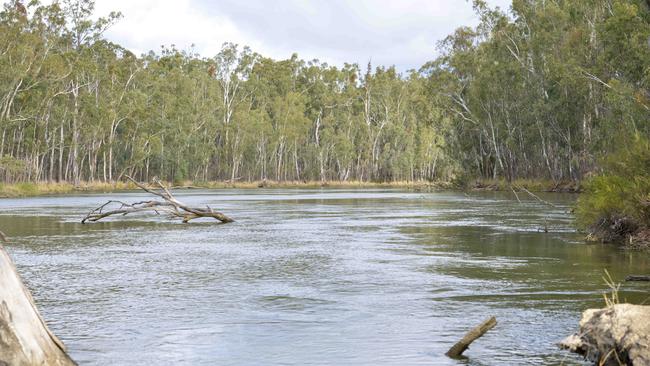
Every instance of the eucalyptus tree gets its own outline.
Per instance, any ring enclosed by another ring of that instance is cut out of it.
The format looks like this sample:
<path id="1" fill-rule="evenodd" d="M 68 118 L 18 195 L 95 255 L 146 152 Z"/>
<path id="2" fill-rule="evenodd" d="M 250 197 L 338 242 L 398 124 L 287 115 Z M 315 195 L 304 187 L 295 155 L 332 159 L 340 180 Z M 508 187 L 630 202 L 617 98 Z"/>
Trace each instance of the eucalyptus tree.
<path id="1" fill-rule="evenodd" d="M 626 120 L 624 130 L 636 130 L 635 122 L 647 120 L 642 96 L 647 95 L 643 75 L 648 69 L 648 7 L 645 2 L 596 0 L 580 2 L 564 1 L 515 1 L 512 5 L 510 16 L 489 8 L 481 1 L 474 2 L 482 22 L 475 28 L 461 28 L 441 43 L 443 55 L 424 69 L 445 99 L 440 100 L 438 105 L 454 120 L 453 131 L 449 136 L 454 146 L 450 153 L 458 156 L 464 165 L 480 176 L 505 178 L 532 177 L 579 181 L 588 172 L 594 169 L 597 156 L 613 149 L 612 138 L 616 134 L 611 128 Z M 612 113 L 617 107 L 621 113 Z"/>
<path id="2" fill-rule="evenodd" d="M 440 42 L 440 55 L 416 71 L 398 72 L 394 67 L 348 64 L 338 67 L 314 60 L 306 61 L 295 55 L 282 61 L 264 57 L 247 48 L 226 42 L 216 56 L 200 55 L 171 46 L 139 56 L 103 38 L 104 31 L 119 19 L 119 12 L 96 18 L 93 0 L 61 0 L 45 6 L 34 0 L 25 5 L 17 1 L 5 3 L 0 14 L 0 177 L 5 181 L 118 181 L 126 174 L 141 179 L 160 178 L 170 180 L 339 180 L 343 181 L 446 180 L 465 176 L 487 178 L 543 178 L 580 181 L 586 174 L 598 169 L 598 158 L 626 145 L 632 136 L 650 134 L 650 11 L 645 0 L 607 0 L 569 1 L 513 0 L 509 13 L 489 7 L 481 0 L 472 2 L 481 22 L 476 27 L 462 27 Z"/>

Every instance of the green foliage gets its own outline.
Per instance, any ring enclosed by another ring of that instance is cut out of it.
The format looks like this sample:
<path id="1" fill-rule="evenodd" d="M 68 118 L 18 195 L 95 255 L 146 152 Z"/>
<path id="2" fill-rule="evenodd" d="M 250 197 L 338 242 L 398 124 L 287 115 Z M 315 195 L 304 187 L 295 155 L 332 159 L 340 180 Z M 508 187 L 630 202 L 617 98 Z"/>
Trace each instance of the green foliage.
<path id="1" fill-rule="evenodd" d="M 452 120 L 446 136 L 449 155 L 458 161 L 468 174 L 484 178 L 514 180 L 524 177 L 578 182 L 597 166 L 597 156 L 617 150 L 612 137 L 621 134 L 650 134 L 650 92 L 648 80 L 650 73 L 650 13 L 648 3 L 640 0 L 540 1 L 513 0 L 510 16 L 490 9 L 481 1 L 473 2 L 482 22 L 475 28 L 460 28 L 441 43 L 442 56 L 422 69 L 429 77 L 431 86 L 442 96 L 431 100 Z"/>
<path id="2" fill-rule="evenodd" d="M 9 174 L 21 174 L 27 172 L 27 165 L 24 161 L 8 156 L 0 156 L 0 171 Z"/>
<path id="3" fill-rule="evenodd" d="M 288 60 L 273 60 L 227 42 L 215 57 L 206 58 L 170 47 L 139 57 L 101 37 L 104 30 L 120 18 L 119 12 L 96 18 L 93 0 L 66 0 L 47 5 L 31 0 L 26 14 L 12 1 L 0 13 L 0 96 L 3 101 L 0 111 L 0 153 L 16 161 L 23 161 L 32 170 L 6 169 L 0 171 L 0 179 L 7 181 L 115 181 L 128 174 L 144 181 L 154 176 L 171 181 L 247 181 L 267 179 L 284 180 L 352 180 L 375 181 L 406 180 L 445 180 L 449 162 L 443 149 L 444 139 L 436 113 L 428 101 L 432 92 L 423 87 L 425 79 L 416 73 L 405 77 L 391 67 L 369 68 L 363 75 L 357 64 L 338 68 L 316 61 L 305 62 L 294 55 Z"/>
<path id="4" fill-rule="evenodd" d="M 650 227 L 650 141 L 646 138 L 637 136 L 628 144 L 621 146 L 620 151 L 607 157 L 602 165 L 604 172 L 587 180 L 586 185 L 586 193 L 579 198 L 576 209 L 576 214 L 579 224 L 585 229 L 591 229 L 601 221 L 611 222 L 618 218 L 626 218 L 640 227 Z"/>
<path id="5" fill-rule="evenodd" d="M 475 27 L 461 27 L 440 43 L 441 55 L 418 70 L 402 74 L 393 67 L 347 64 L 339 68 L 315 60 L 306 62 L 295 55 L 285 60 L 274 60 L 228 42 L 210 58 L 168 47 L 139 57 L 102 37 L 103 32 L 121 17 L 119 13 L 96 17 L 93 0 L 65 0 L 46 5 L 30 0 L 26 11 L 14 1 L 5 3 L 0 14 L 0 152 L 0 180 L 7 182 L 68 181 L 77 185 L 82 181 L 114 182 L 127 174 L 145 181 L 155 176 L 170 181 L 231 181 L 278 180 L 363 181 L 502 180 L 535 179 L 578 182 L 597 167 L 597 157 L 615 151 L 618 146 L 612 136 L 650 135 L 650 46 L 650 13 L 646 0 L 605 0 L 571 1 L 513 0 L 510 15 L 488 7 L 485 1 L 472 2 L 481 22 Z"/>

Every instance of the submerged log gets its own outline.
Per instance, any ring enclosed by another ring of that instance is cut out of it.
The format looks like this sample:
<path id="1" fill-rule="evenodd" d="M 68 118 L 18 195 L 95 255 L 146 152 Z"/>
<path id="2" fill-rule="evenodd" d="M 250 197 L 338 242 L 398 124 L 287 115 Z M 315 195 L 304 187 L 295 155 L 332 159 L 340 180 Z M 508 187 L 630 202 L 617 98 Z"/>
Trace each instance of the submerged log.
<path id="1" fill-rule="evenodd" d="M 190 207 L 176 199 L 171 193 L 167 187 L 158 180 L 153 180 L 158 188 L 150 188 L 136 181 L 129 176 L 125 177 L 146 192 L 164 199 L 161 201 L 157 200 L 145 201 L 133 203 L 126 203 L 121 201 L 111 200 L 88 213 L 81 221 L 83 225 L 87 222 L 95 222 L 107 217 L 114 215 L 127 215 L 133 213 L 149 211 L 158 214 L 164 213 L 176 218 L 180 218 L 184 224 L 196 218 L 213 218 L 223 223 L 227 223 L 234 222 L 234 220 L 220 212 L 215 211 L 207 205 L 205 209 Z"/>
<path id="2" fill-rule="evenodd" d="M 625 281 L 635 281 L 646 282 L 650 281 L 650 276 L 640 275 L 630 275 L 625 278 Z"/>
<path id="3" fill-rule="evenodd" d="M 604 309 L 590 309 L 583 312 L 579 331 L 561 341 L 560 347 L 581 355 L 598 365 L 607 366 L 630 365 L 650 365 L 650 306 L 646 306 L 626 304 L 617 304 Z"/>
<path id="4" fill-rule="evenodd" d="M 19 366 L 38 365 L 69 366 L 77 365 L 67 354 L 63 343 L 50 331 L 37 309 L 31 294 L 20 279 L 13 261 L 0 243 L 0 365 Z M 0 231 L 0 237 L 4 242 L 5 236 Z"/>
<path id="5" fill-rule="evenodd" d="M 465 336 L 447 351 L 446 356 L 453 358 L 457 358 L 461 356 L 464 351 L 468 349 L 472 342 L 484 335 L 488 331 L 496 326 L 497 322 L 495 317 L 491 317 L 482 323 L 465 334 Z"/>

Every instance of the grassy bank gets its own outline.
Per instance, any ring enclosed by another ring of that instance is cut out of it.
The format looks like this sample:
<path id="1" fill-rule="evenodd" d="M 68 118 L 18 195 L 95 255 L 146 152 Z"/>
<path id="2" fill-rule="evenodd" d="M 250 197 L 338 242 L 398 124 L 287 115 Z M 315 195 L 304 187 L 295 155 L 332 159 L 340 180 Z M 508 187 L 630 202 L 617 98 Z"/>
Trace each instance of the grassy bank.
<path id="1" fill-rule="evenodd" d="M 479 180 L 463 185 L 446 182 L 412 181 L 378 182 L 346 181 L 268 181 L 248 181 L 234 182 L 224 181 L 202 182 L 183 181 L 167 185 L 177 189 L 220 189 L 233 188 L 242 189 L 265 188 L 321 188 L 325 187 L 334 188 L 399 188 L 419 190 L 464 189 L 479 191 L 510 191 L 512 187 L 522 187 L 532 192 L 580 192 L 580 187 L 574 184 L 558 184 L 551 181 L 539 180 L 518 180 L 510 183 L 504 180 Z M 0 198 L 25 197 L 44 195 L 69 194 L 81 192 L 110 192 L 133 189 L 138 189 L 133 184 L 125 182 L 112 183 L 96 182 L 83 182 L 78 185 L 66 182 L 56 183 L 41 182 L 39 183 L 26 183 L 0 184 Z"/>
<path id="2" fill-rule="evenodd" d="M 322 182 L 318 181 L 286 181 L 282 182 L 274 181 L 227 182 L 199 182 L 186 181 L 173 184 L 166 183 L 174 189 L 222 189 L 231 188 L 242 189 L 265 188 L 320 188 L 324 187 L 337 188 L 384 188 L 427 189 L 453 189 L 453 184 L 442 182 L 432 182 L 424 181 L 408 182 L 404 181 L 390 182 L 333 181 Z M 0 198 L 27 197 L 45 195 L 68 194 L 83 192 L 111 192 L 134 189 L 138 188 L 131 183 L 121 182 L 115 183 L 93 182 L 83 182 L 78 185 L 66 182 L 56 183 L 40 182 L 42 183 L 26 183 L 0 184 Z"/>
<path id="3" fill-rule="evenodd" d="M 67 194 L 87 191 L 94 192 L 109 192 L 136 188 L 134 185 L 120 182 L 116 183 L 86 182 L 79 185 L 75 185 L 67 182 L 53 183 L 44 182 L 38 183 L 30 183 L 26 182 L 24 183 L 4 184 L 0 183 L 0 198 L 24 197 L 46 195 Z"/>

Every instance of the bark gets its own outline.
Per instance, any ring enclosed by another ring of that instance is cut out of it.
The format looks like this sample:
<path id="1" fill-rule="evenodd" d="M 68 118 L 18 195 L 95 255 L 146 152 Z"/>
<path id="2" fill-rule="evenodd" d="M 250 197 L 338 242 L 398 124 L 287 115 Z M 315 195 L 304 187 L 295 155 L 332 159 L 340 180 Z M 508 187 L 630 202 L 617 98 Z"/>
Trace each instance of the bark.
<path id="1" fill-rule="evenodd" d="M 471 345 L 471 343 L 482 336 L 488 331 L 496 326 L 497 322 L 495 317 L 491 317 L 476 327 L 471 330 L 459 341 L 447 351 L 446 355 L 452 358 L 456 358 L 460 357 L 465 350 Z"/>
<path id="2" fill-rule="evenodd" d="M 0 245 L 0 365 L 22 366 L 35 365 L 70 366 L 77 364 L 67 355 L 64 344 L 50 331 L 37 309 L 30 292 L 25 286 L 17 272 L 16 267 L 2 245 Z M 0 239 L 5 240 L 5 236 L 0 231 Z"/>

